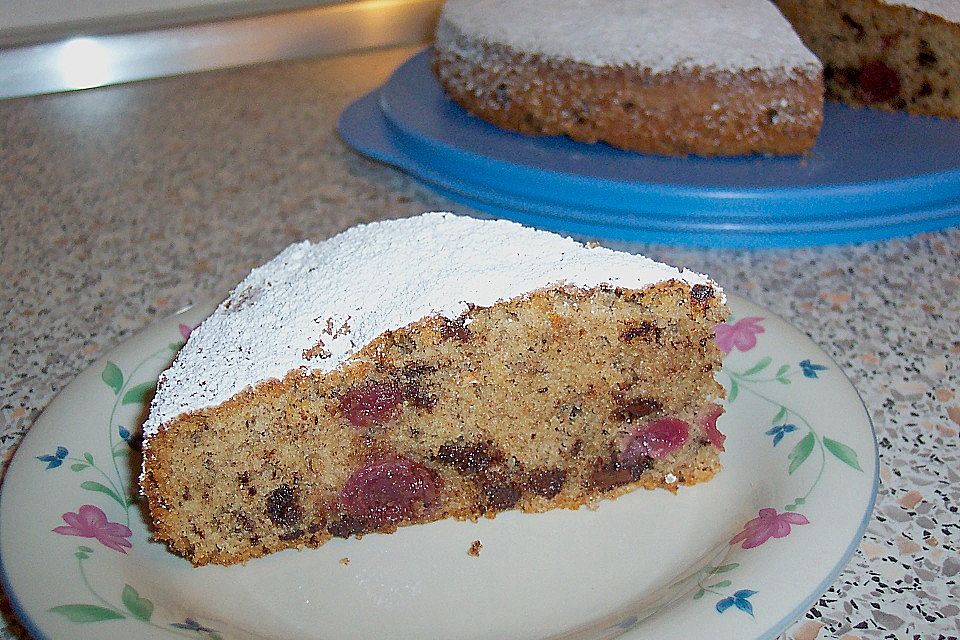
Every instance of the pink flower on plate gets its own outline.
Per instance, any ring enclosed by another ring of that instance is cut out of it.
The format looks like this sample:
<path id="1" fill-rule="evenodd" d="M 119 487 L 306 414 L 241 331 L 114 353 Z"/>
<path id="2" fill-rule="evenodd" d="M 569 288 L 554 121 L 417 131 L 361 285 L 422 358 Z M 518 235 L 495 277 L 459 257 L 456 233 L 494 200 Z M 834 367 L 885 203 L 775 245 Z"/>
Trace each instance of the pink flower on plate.
<path id="1" fill-rule="evenodd" d="M 729 353 L 735 348 L 744 352 L 749 351 L 757 345 L 757 335 L 766 331 L 759 323 L 765 318 L 761 317 L 745 317 L 732 324 L 723 323 L 716 326 L 716 343 L 724 353 Z"/>
<path id="2" fill-rule="evenodd" d="M 809 520 L 800 513 L 792 512 L 777 513 L 775 508 L 764 508 L 759 511 L 758 517 L 747 522 L 743 530 L 731 539 L 730 544 L 735 545 L 742 542 L 742 549 L 750 549 L 761 545 L 771 538 L 784 538 L 791 532 L 791 525 L 802 525 L 809 524 Z"/>
<path id="3" fill-rule="evenodd" d="M 192 332 L 197 326 L 192 327 L 188 325 L 183 323 L 179 323 L 179 331 L 183 339 L 187 340 Z"/>
<path id="4" fill-rule="evenodd" d="M 110 522 L 103 511 L 96 506 L 87 504 L 80 507 L 76 513 L 70 512 L 62 514 L 62 518 L 67 524 L 63 526 L 56 527 L 52 531 L 59 534 L 90 538 L 94 538 L 110 549 L 126 554 L 126 548 L 132 548 L 132 543 L 127 539 L 132 535 L 132 531 L 126 526 L 119 523 Z"/>

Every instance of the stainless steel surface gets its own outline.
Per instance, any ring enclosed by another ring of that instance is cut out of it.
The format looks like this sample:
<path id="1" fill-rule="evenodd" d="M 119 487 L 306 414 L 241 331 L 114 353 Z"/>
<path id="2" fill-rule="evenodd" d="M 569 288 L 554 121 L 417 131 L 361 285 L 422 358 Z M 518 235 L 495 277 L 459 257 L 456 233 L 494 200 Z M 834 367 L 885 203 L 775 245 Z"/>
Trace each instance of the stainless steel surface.
<path id="1" fill-rule="evenodd" d="M 358 0 L 78 0 L 67 2 L 60 0 L 0 0 L 0 49 L 50 42 L 80 35 L 87 36 L 139 32 L 206 22 L 273 14 L 284 11 L 315 8 L 321 5 L 349 3 Z"/>
<path id="2" fill-rule="evenodd" d="M 430 39 L 442 0 L 365 0 L 283 12 L 274 14 L 129 33 L 78 37 L 52 42 L 0 50 L 0 99 L 89 88 L 138 80 L 281 60 L 334 54 L 373 48 L 425 42 Z"/>

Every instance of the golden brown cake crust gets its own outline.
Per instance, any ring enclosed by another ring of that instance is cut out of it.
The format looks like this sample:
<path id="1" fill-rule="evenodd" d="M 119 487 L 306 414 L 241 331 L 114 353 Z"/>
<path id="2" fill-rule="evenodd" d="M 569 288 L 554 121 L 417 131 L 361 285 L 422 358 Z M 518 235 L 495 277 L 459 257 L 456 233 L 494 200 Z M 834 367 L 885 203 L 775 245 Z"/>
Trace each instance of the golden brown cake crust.
<path id="1" fill-rule="evenodd" d="M 565 135 L 582 142 L 602 141 L 623 149 L 669 155 L 801 154 L 813 147 L 822 122 L 823 82 L 820 73 L 775 77 L 757 70 L 654 73 L 631 67 L 601 67 L 519 53 L 499 44 L 482 43 L 483 61 L 476 64 L 437 42 L 432 69 L 451 98 L 474 115 L 503 128 L 527 134 Z"/>
<path id="2" fill-rule="evenodd" d="M 670 489 L 710 479 L 719 469 L 719 434 L 713 430 L 723 390 L 713 377 L 721 362 L 712 332 L 728 310 L 711 287 L 670 280 L 641 290 L 556 287 L 488 307 L 473 307 L 461 318 L 431 317 L 380 337 L 331 373 L 292 373 L 283 380 L 264 382 L 217 406 L 183 415 L 162 425 L 145 452 L 142 488 L 147 498 L 156 538 L 196 564 L 231 564 L 287 548 L 317 547 L 331 538 L 392 531 L 401 526 L 445 518 L 474 519 L 511 509 L 535 512 L 558 508 L 576 508 L 641 487 Z M 657 425 L 670 428 L 682 423 L 683 438 L 660 451 L 663 440 L 648 434 Z"/>

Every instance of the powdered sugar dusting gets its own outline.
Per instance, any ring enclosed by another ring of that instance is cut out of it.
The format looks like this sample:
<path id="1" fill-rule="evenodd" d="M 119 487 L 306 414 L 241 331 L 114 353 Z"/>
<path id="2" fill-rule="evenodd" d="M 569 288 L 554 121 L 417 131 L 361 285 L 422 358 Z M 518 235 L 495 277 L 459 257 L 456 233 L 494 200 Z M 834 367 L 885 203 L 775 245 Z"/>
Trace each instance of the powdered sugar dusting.
<path id="1" fill-rule="evenodd" d="M 487 221 L 445 213 L 428 213 L 412 218 L 361 225 L 321 243 L 299 242 L 288 247 L 270 262 L 252 271 L 207 320 L 194 330 L 172 366 L 163 374 L 143 431 L 146 438 L 156 433 L 160 425 L 181 414 L 217 405 L 258 382 L 282 378 L 294 370 L 332 371 L 386 330 L 400 328 L 435 313 L 455 318 L 468 309 L 468 303 L 485 306 L 555 284 L 591 287 L 604 283 L 635 289 L 670 278 L 717 287 L 705 276 L 667 266 L 638 255 L 585 246 L 568 238 L 505 221 Z"/>
<path id="2" fill-rule="evenodd" d="M 782 74 L 818 72 L 821 68 L 818 59 L 806 48 L 776 7 L 768 0 L 722 0 L 706 3 L 699 0 L 538 0 L 448 0 L 443 9 L 437 33 L 437 47 L 452 49 L 469 60 L 479 57 L 481 42 L 504 44 L 515 50 L 599 66 L 634 66 L 658 73 L 695 68 L 738 71 L 755 69 Z"/>
<path id="3" fill-rule="evenodd" d="M 955 0 L 880 0 L 886 4 L 904 6 L 912 8 L 931 14 L 937 15 L 952 22 L 960 23 L 960 3 Z"/>

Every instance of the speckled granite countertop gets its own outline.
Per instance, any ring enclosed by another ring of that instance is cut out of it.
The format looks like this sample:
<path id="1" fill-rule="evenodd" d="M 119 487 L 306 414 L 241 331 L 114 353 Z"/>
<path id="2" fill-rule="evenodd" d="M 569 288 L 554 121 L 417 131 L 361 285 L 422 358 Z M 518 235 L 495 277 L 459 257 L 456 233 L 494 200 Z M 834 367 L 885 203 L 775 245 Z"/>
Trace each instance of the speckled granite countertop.
<path id="1" fill-rule="evenodd" d="M 463 210 L 396 171 L 356 155 L 338 139 L 333 125 L 347 102 L 378 85 L 413 49 L 400 49 L 161 80 L 76 93 L 0 102 L 0 450 L 6 463 L 37 416 L 61 389 L 97 358 L 150 323 L 210 293 L 224 292 L 250 269 L 300 238 L 322 239 L 359 222 L 438 209 Z M 851 563 L 812 609 L 782 636 L 790 638 L 950 638 L 960 635 L 960 514 L 960 230 L 863 245 L 774 251 L 691 250 L 636 243 L 625 248 L 712 274 L 722 285 L 779 314 L 804 331 L 840 364 L 864 399 L 880 440 L 881 485 L 874 517 Z M 27 638 L 5 603 L 1 638 Z"/>

